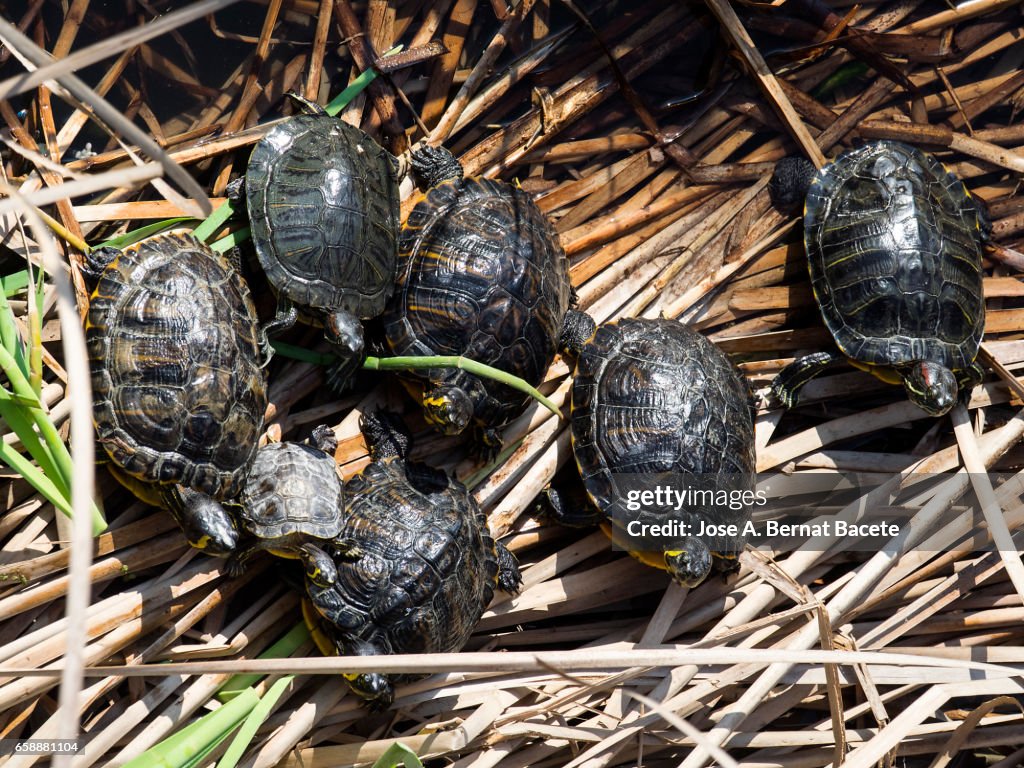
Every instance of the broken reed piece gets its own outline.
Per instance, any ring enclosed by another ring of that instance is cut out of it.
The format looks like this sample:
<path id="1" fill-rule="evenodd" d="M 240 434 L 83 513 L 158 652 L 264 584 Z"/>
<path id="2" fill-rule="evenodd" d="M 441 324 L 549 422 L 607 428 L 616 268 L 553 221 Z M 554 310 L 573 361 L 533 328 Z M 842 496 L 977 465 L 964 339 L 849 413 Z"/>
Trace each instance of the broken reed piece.
<path id="1" fill-rule="evenodd" d="M 433 40 L 425 45 L 417 46 L 389 56 L 376 58 L 374 62 L 374 69 L 383 74 L 389 74 L 419 64 L 448 53 L 448 50 L 441 41 Z"/>
<path id="2" fill-rule="evenodd" d="M 858 131 L 864 138 L 897 140 L 915 144 L 923 144 L 949 148 L 969 156 L 1019 173 L 1024 172 L 1024 156 L 1003 147 L 955 132 L 947 127 L 917 123 L 877 120 L 870 120 L 860 124 Z"/>

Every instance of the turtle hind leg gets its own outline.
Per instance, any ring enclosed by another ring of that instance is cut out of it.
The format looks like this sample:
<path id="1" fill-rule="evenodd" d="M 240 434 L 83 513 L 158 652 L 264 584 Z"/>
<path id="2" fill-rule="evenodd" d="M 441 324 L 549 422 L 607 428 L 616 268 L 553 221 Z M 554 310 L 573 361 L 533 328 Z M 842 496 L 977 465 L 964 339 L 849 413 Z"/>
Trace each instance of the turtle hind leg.
<path id="1" fill-rule="evenodd" d="M 522 575 L 520 571 L 518 560 L 504 544 L 496 541 L 495 545 L 498 564 L 497 585 L 500 590 L 512 595 L 518 594 L 522 585 Z"/>
<path id="2" fill-rule="evenodd" d="M 541 504 L 541 511 L 549 517 L 562 525 L 579 528 L 594 526 L 607 521 L 606 517 L 591 501 L 580 479 L 576 476 L 575 480 L 561 481 L 548 487 L 544 493 L 544 500 Z"/>
<path id="3" fill-rule="evenodd" d="M 846 357 L 837 352 L 819 352 L 799 358 L 782 369 L 772 382 L 771 391 L 773 396 L 783 407 L 790 408 L 797 404 L 799 390 L 812 379 L 819 375 L 829 368 L 845 362 Z"/>
<path id="4" fill-rule="evenodd" d="M 795 209 L 803 203 L 812 180 L 816 172 L 815 166 L 803 157 L 792 156 L 783 158 L 777 163 L 768 187 L 770 199 L 775 207 L 781 210 L 788 211 Z"/>
<path id="5" fill-rule="evenodd" d="M 355 315 L 343 310 L 336 310 L 325 317 L 324 323 L 325 337 L 340 360 L 328 369 L 327 381 L 332 390 L 339 394 L 347 392 L 357 372 L 361 369 L 366 357 L 364 335 L 361 321 Z"/>

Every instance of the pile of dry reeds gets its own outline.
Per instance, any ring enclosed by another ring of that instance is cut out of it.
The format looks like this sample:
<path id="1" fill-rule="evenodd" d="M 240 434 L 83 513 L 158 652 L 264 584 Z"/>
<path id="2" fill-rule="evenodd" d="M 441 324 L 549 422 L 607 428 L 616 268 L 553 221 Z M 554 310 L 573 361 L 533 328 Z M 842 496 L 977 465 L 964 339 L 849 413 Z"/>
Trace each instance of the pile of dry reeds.
<path id="1" fill-rule="evenodd" d="M 708 335 L 738 362 L 762 396 L 772 376 L 795 355 L 830 347 L 809 289 L 798 221 L 771 208 L 765 190 L 774 160 L 800 152 L 818 163 L 865 138 L 897 138 L 932 150 L 989 205 L 995 246 L 986 250 L 987 329 L 981 355 L 988 378 L 950 418 L 930 419 L 896 389 L 859 372 L 840 371 L 808 386 L 798 409 L 762 409 L 757 424 L 758 469 L 767 473 L 873 473 L 879 482 L 836 514 L 892 504 L 913 514 L 900 535 L 870 550 L 747 551 L 740 574 L 687 591 L 611 547 L 602 533 L 559 528 L 537 514 L 537 496 L 561 466 L 572 464 L 566 423 L 536 405 L 505 432 L 514 453 L 484 475 L 459 441 L 430 434 L 395 382 L 380 376 L 341 400 L 326 395 L 320 367 L 277 357 L 271 369 L 268 439 L 302 436 L 317 422 L 336 426 L 342 470 L 350 476 L 367 463 L 357 416 L 384 403 L 405 412 L 419 429 L 416 455 L 470 480 L 492 523 L 524 565 L 522 594 L 496 598 L 465 654 L 390 659 L 382 669 L 433 673 L 400 689 L 392 710 L 368 713 L 335 675 L 360 662 L 321 658 L 307 640 L 282 659 L 256 659 L 301 620 L 297 595 L 268 564 L 228 581 L 218 561 L 188 549 L 167 515 L 135 501 L 101 469 L 95 487 L 111 526 L 91 548 L 69 542 L 88 535 L 13 473 L 6 474 L 0 523 L 0 666 L 20 670 L 0 680 L 0 739 L 55 738 L 81 725 L 83 745 L 72 765 L 121 765 L 221 705 L 215 693 L 233 674 L 249 671 L 261 695 L 283 674 L 293 674 L 240 765 L 334 766 L 372 762 L 397 740 L 440 766 L 732 766 L 801 768 L 831 765 L 1024 765 L 1023 569 L 1011 536 L 1024 528 L 1019 443 L 1024 430 L 1016 370 L 1024 366 L 1024 257 L 1015 250 L 1024 224 L 1024 200 L 1015 194 L 1024 163 L 1022 14 L 1018 0 L 976 0 L 956 9 L 936 0 L 632 3 L 507 0 L 204 0 L 179 7 L 159 0 L 33 0 L 6 6 L 0 33 L 0 113 L 4 127 L 0 244 L 5 273 L 24 270 L 24 257 L 49 267 L 42 305 L 43 401 L 64 435 L 77 417 L 76 488 L 87 488 L 92 464 L 72 294 L 86 306 L 80 271 L 56 268 L 58 258 L 80 266 L 83 246 L 173 216 L 202 217 L 221 202 L 227 180 L 243 172 L 250 148 L 280 116 L 288 89 L 325 103 L 397 43 L 410 53 L 404 67 L 378 78 L 342 112 L 396 151 L 422 138 L 452 147 L 470 173 L 518 180 L 553 221 L 570 259 L 581 306 L 600 321 L 623 316 L 677 317 Z M 543 390 L 567 408 L 568 366 L 556 360 Z M 973 486 L 978 503 L 956 524 L 935 524 Z M 265 317 L 274 310 L 270 290 L 253 275 L 253 289 Z M 914 487 L 922 473 L 948 472 L 942 483 Z M 298 330 L 289 341 L 314 347 L 316 332 Z M 10 301 L 19 319 L 32 308 L 22 293 Z M 985 471 L 995 468 L 1010 478 L 993 489 Z M 47 760 L 20 754 L 7 765 L 25 766 Z M 117 666 L 82 678 L 80 667 Z M 88 136 L 95 154 L 74 157 Z"/>

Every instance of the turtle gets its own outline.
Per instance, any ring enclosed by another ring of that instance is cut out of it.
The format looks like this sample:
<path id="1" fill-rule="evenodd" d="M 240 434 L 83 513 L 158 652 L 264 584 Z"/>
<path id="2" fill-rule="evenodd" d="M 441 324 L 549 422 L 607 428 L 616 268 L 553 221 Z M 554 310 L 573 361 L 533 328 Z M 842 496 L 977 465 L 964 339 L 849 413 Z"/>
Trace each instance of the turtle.
<path id="1" fill-rule="evenodd" d="M 985 325 L 982 264 L 982 249 L 991 229 L 983 203 L 971 196 L 963 183 L 933 156 L 905 143 L 879 140 L 845 152 L 818 171 L 802 158 L 786 158 L 777 165 L 769 190 L 779 208 L 804 200 L 804 240 L 814 297 L 839 351 L 818 352 L 797 359 L 781 371 L 772 384 L 772 393 L 786 408 L 795 405 L 799 388 L 831 366 L 846 361 L 888 383 L 903 385 L 910 400 L 931 416 L 943 415 L 984 376 L 976 360 Z"/>
<path id="2" fill-rule="evenodd" d="M 461 651 L 497 589 L 516 594 L 522 581 L 515 555 L 490 535 L 485 516 L 465 486 L 444 472 L 406 459 L 411 443 L 409 432 L 395 415 L 381 412 L 362 416 L 361 427 L 370 449 L 371 463 L 347 483 L 343 530 L 333 542 L 334 556 L 324 555 L 323 573 L 334 569 L 333 584 L 326 588 L 306 579 L 307 597 L 326 626 L 331 645 L 323 650 L 350 656 Z M 388 707 L 393 699 L 393 683 L 404 679 L 371 672 L 344 676 L 350 688 L 372 708 Z"/>
<path id="3" fill-rule="evenodd" d="M 246 284 L 235 265 L 183 230 L 153 236 L 123 249 L 100 248 L 90 253 L 87 274 L 94 284 L 85 328 L 93 397 L 93 414 L 97 440 L 111 461 L 113 474 L 145 501 L 167 508 L 176 518 L 192 545 L 214 555 L 228 555 L 237 543 L 237 530 L 218 502 L 239 494 L 255 455 L 268 401 L 263 371 L 271 353 Z"/>
<path id="4" fill-rule="evenodd" d="M 629 318 L 598 325 L 585 313 L 571 311 L 567 318 L 567 353 L 575 359 L 570 418 L 571 444 L 588 503 L 582 506 L 569 504 L 569 495 L 556 486 L 548 490 L 548 501 L 555 519 L 573 526 L 600 523 L 615 541 L 641 561 L 667 571 L 680 584 L 693 587 L 701 583 L 713 569 L 724 572 L 736 569 L 737 557 L 745 545 L 744 530 L 753 496 L 755 458 L 752 397 L 743 377 L 724 354 L 705 337 L 674 320 Z M 687 503 L 678 508 L 654 507 L 631 511 L 626 503 L 628 488 L 664 476 L 664 480 L 714 494 L 749 492 L 748 503 Z M 661 525 L 677 521 L 690 527 L 688 533 L 653 547 L 659 541 L 641 541 L 627 524 L 634 519 L 642 524 Z M 700 535 L 702 522 L 735 526 L 735 533 Z"/>
<path id="5" fill-rule="evenodd" d="M 337 442 L 334 431 L 321 424 L 312 433 L 313 447 L 294 442 L 271 443 L 258 450 L 241 494 L 227 503 L 248 539 L 230 555 L 226 569 L 230 576 L 241 576 L 250 557 L 263 549 L 282 557 L 302 560 L 308 578 L 320 586 L 329 586 L 333 568 L 322 574 L 318 568 L 321 558 L 314 548 L 335 538 L 341 532 L 344 507 L 344 491 L 334 458 Z"/>
<path id="6" fill-rule="evenodd" d="M 575 300 L 568 273 L 568 261 L 549 222 L 524 190 L 501 181 L 465 176 L 461 165 L 446 148 L 425 146 L 412 154 L 412 168 L 428 191 L 411 211 L 400 233 L 396 291 L 381 318 L 388 349 L 397 356 L 460 355 L 516 375 L 536 387 L 558 351 L 566 311 Z M 474 423 L 483 446 L 492 455 L 502 444 L 498 430 L 525 410 L 529 398 L 501 383 L 481 379 L 464 370 L 434 368 L 408 374 L 407 387 L 422 403 L 427 421 L 446 434 L 457 435 Z"/>
<path id="7" fill-rule="evenodd" d="M 289 326 L 298 315 L 324 327 L 325 337 L 341 361 L 328 372 L 329 382 L 337 391 L 345 390 L 366 356 L 362 320 L 378 316 L 394 290 L 400 210 L 396 159 L 362 131 L 328 115 L 319 105 L 293 95 L 303 112 L 274 127 L 255 147 L 251 155 L 243 181 L 255 255 L 282 303 L 273 330 Z M 237 185 L 231 192 L 236 199 L 242 195 Z"/>

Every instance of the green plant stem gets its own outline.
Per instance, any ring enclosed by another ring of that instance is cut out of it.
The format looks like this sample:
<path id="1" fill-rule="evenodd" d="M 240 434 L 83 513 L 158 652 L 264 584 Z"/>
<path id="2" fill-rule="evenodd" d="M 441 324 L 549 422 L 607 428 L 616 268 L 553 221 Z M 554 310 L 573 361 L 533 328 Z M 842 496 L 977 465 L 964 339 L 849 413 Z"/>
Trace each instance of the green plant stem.
<path id="1" fill-rule="evenodd" d="M 252 688 L 248 688 L 229 702 L 168 737 L 126 764 L 123 768 L 183 768 L 196 765 L 230 734 L 259 703 L 259 698 Z"/>
<path id="2" fill-rule="evenodd" d="M 288 632 L 259 655 L 259 658 L 288 658 L 298 651 L 301 645 L 310 639 L 310 632 L 304 622 L 298 622 Z M 264 676 L 257 674 L 240 674 L 232 677 L 217 691 L 217 698 L 222 701 L 226 701 L 245 690 L 250 688 Z"/>
<path id="3" fill-rule="evenodd" d="M 35 404 L 26 408 L 41 436 L 50 461 L 39 461 L 43 453 L 33 455 L 46 472 L 48 464 L 52 473 L 51 480 L 56 487 L 65 492 L 69 501 L 72 473 L 72 459 L 55 426 L 52 422 L 14 358 L 6 349 L 0 346 L 0 366 L 6 375 L 15 395 Z M 97 507 L 93 503 L 92 510 L 94 535 L 106 530 L 106 523 Z M 19 433 L 24 445 L 32 452 L 30 447 L 32 436 Z M 16 428 L 8 407 L 6 415 L 12 428 Z M 31 432 L 31 426 L 27 426 L 27 431 Z"/>
<path id="4" fill-rule="evenodd" d="M 552 401 L 522 379 L 494 367 L 460 356 L 402 356 L 387 358 L 367 357 L 363 365 L 364 370 L 417 370 L 433 368 L 452 368 L 461 369 L 480 377 L 494 380 L 516 390 L 528 395 L 542 404 L 555 415 L 561 417 L 561 412 Z"/>
<path id="5" fill-rule="evenodd" d="M 150 236 L 180 225 L 183 226 L 195 220 L 189 217 L 175 217 L 146 225 L 96 245 L 92 248 L 112 247 L 122 249 Z"/>
<path id="6" fill-rule="evenodd" d="M 400 742 L 396 742 L 389 747 L 374 763 L 371 768 L 397 768 L 400 764 L 406 768 L 423 768 L 423 764 L 413 750 Z"/>
<path id="7" fill-rule="evenodd" d="M 270 714 L 276 704 L 294 679 L 294 675 L 287 675 L 277 679 L 245 719 L 228 748 L 218 763 L 216 768 L 235 768 L 254 739 L 259 728 Z"/>
<path id="8" fill-rule="evenodd" d="M 460 356 L 410 356 L 383 358 L 368 356 L 363 364 L 363 370 L 420 370 L 434 368 L 462 369 L 480 377 L 495 380 L 527 395 L 536 400 L 557 416 L 561 417 L 561 412 L 552 401 L 522 379 L 494 367 Z M 276 353 L 282 356 L 319 365 L 328 365 L 337 362 L 337 357 L 331 354 L 318 353 L 284 342 L 270 341 Z"/>
<path id="9" fill-rule="evenodd" d="M 22 270 L 0 278 L 0 284 L 2 284 L 4 296 L 9 298 L 23 291 L 27 288 L 29 283 L 27 270 Z"/>
<path id="10" fill-rule="evenodd" d="M 198 239 L 205 242 L 222 227 L 226 224 L 229 219 L 235 214 L 236 210 L 231 200 L 226 200 L 216 209 L 202 222 L 193 230 L 193 235 Z"/>
<path id="11" fill-rule="evenodd" d="M 56 508 L 70 518 L 73 510 L 68 500 L 64 495 L 43 471 L 20 453 L 0 440 L 0 461 L 8 465 L 28 482 L 45 498 Z M 97 530 L 96 521 L 94 521 L 94 530 L 97 534 L 103 531 L 105 524 Z"/>
<path id="12" fill-rule="evenodd" d="M 70 488 L 72 473 L 72 461 L 54 425 L 49 418 L 14 357 L 0 345 L 0 366 L 7 376 L 15 395 L 36 403 L 36 407 L 29 408 L 32 418 L 53 458 L 63 486 Z"/>

